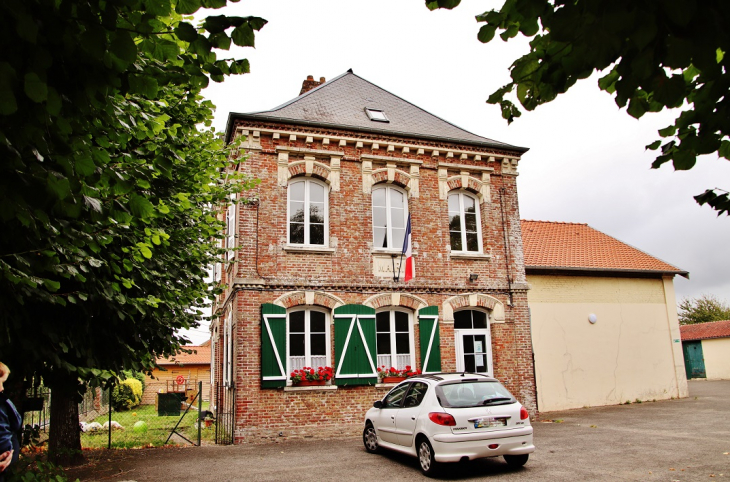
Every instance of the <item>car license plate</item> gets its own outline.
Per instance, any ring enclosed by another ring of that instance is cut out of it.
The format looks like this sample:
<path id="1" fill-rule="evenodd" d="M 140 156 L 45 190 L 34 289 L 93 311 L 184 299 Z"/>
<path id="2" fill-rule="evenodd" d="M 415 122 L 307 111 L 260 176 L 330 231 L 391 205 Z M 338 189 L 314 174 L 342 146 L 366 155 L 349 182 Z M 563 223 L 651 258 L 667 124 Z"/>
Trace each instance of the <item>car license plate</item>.
<path id="1" fill-rule="evenodd" d="M 483 418 L 479 419 L 474 422 L 474 429 L 482 428 L 486 428 L 502 426 L 506 426 L 506 418 L 495 418 L 489 417 L 487 418 Z"/>

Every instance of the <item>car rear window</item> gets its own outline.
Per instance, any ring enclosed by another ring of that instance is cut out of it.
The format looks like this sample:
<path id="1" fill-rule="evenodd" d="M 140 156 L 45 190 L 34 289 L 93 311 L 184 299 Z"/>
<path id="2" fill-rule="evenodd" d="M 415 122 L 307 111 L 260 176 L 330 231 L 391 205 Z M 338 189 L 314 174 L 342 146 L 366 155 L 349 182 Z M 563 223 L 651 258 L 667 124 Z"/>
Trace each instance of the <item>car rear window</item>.
<path id="1" fill-rule="evenodd" d="M 502 384 L 496 381 L 488 381 L 465 379 L 467 380 L 443 383 L 437 386 L 436 392 L 438 400 L 443 407 L 448 408 L 452 408 L 499 405 L 515 403 L 516 399 L 512 395 Z"/>

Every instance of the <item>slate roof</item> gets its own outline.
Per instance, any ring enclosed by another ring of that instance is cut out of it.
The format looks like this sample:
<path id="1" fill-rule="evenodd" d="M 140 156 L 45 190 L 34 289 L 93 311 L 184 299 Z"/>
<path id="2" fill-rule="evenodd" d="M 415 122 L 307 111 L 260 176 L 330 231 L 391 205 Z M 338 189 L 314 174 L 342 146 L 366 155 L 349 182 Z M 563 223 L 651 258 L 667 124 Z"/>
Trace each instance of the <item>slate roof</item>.
<path id="1" fill-rule="evenodd" d="M 681 337 L 682 341 L 687 341 L 720 338 L 730 338 L 730 320 L 723 320 L 725 321 L 720 321 L 701 323 L 689 325 L 684 325 L 680 326 Z"/>
<path id="2" fill-rule="evenodd" d="M 528 148 L 514 146 L 471 133 L 420 108 L 349 71 L 271 110 L 251 113 L 230 113 L 227 130 L 227 138 L 230 139 L 234 119 L 246 119 L 355 130 L 384 135 L 394 135 L 460 143 L 491 147 L 522 152 L 527 152 Z M 390 122 L 371 121 L 365 111 L 366 108 L 382 110 Z"/>
<path id="3" fill-rule="evenodd" d="M 156 362 L 159 366 L 180 365 L 209 365 L 211 361 L 211 348 L 209 344 L 206 346 L 201 345 L 195 346 L 184 346 L 183 348 L 196 351 L 197 353 L 188 354 L 182 352 L 170 358 L 158 358 Z"/>
<path id="4" fill-rule="evenodd" d="M 682 270 L 595 229 L 586 224 L 522 220 L 521 224 L 525 265 L 527 269 L 576 270 L 593 271 L 677 274 L 688 278 L 688 272 Z"/>

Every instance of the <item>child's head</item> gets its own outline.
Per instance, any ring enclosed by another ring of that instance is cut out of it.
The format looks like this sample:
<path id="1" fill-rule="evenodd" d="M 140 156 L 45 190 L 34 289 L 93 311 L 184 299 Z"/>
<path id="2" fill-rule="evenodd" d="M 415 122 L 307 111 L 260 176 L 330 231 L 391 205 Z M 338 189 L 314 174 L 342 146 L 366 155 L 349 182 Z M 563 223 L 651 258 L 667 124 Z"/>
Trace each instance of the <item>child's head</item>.
<path id="1" fill-rule="evenodd" d="M 4 363 L 0 362 L 0 391 L 1 393 L 4 389 L 3 383 L 6 381 L 10 373 L 10 371 L 8 367 Z"/>

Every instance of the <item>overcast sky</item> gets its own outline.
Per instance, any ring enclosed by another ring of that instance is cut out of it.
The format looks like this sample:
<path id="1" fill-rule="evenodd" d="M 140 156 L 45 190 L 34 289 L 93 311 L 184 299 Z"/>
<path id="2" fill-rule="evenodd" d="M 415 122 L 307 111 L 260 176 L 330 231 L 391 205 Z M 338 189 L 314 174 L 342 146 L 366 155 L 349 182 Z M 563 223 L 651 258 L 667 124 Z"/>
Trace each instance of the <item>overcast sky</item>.
<path id="1" fill-rule="evenodd" d="M 486 46 L 476 39 L 479 26 L 473 16 L 501 5 L 501 1 L 464 0 L 454 11 L 429 11 L 422 0 L 371 0 L 365 3 L 337 0 L 246 0 L 223 9 L 227 15 L 260 16 L 270 21 L 256 36 L 256 49 L 231 49 L 236 58 L 249 58 L 252 73 L 228 78 L 223 84 L 212 84 L 204 93 L 217 107 L 215 127 L 223 131 L 229 112 L 251 112 L 271 109 L 297 96 L 306 75 L 329 80 L 352 68 L 355 74 L 428 111 L 480 136 L 530 148 L 519 163 L 518 185 L 521 219 L 584 223 L 691 273 L 690 280 L 675 278 L 677 297 L 711 294 L 730 302 L 730 216 L 717 217 L 713 209 L 698 206 L 691 197 L 715 186 L 730 190 L 730 162 L 710 156 L 701 159 L 692 171 L 675 172 L 669 164 L 657 170 L 649 169 L 655 153 L 643 147 L 657 139 L 657 130 L 671 124 L 674 113 L 648 114 L 638 121 L 616 107 L 612 97 L 597 88 L 597 75 L 578 83 L 570 92 L 532 112 L 526 112 L 510 126 L 501 118 L 499 107 L 484 103 L 489 94 L 509 81 L 509 65 L 528 47 L 524 37 L 506 43 L 497 38 Z M 208 339 L 207 326 L 188 333 L 194 343 Z"/>

